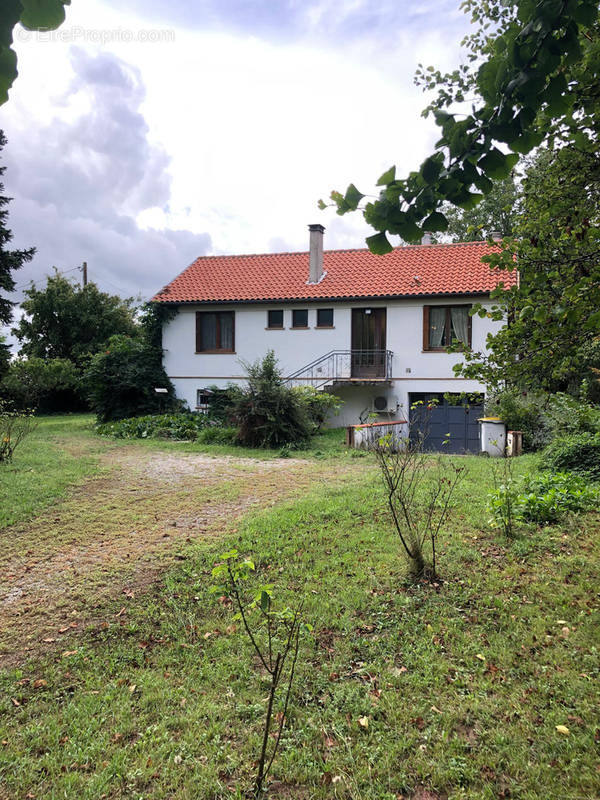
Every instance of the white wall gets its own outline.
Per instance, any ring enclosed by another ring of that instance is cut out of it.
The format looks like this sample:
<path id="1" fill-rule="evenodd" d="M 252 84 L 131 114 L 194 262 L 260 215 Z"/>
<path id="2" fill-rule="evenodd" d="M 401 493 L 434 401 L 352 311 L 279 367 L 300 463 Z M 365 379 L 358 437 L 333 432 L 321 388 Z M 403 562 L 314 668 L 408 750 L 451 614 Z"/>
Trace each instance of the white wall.
<path id="1" fill-rule="evenodd" d="M 229 383 L 244 381 L 244 370 L 240 361 L 254 361 L 273 348 L 285 376 L 332 350 L 351 350 L 351 308 L 387 307 L 387 349 L 393 352 L 393 380 L 390 386 L 343 386 L 335 391 L 345 401 L 341 414 L 332 421 L 334 425 L 355 424 L 361 411 L 370 408 L 373 396 L 387 394 L 404 410 L 408 409 L 408 392 L 483 391 L 484 386 L 474 381 L 454 378 L 452 366 L 463 359 L 461 355 L 442 352 L 422 352 L 423 305 L 469 302 L 469 297 L 437 300 L 399 300 L 387 302 L 356 302 L 343 306 L 332 303 L 300 303 L 292 305 L 260 304 L 208 306 L 181 306 L 176 317 L 164 325 L 163 333 L 164 366 L 180 397 L 194 410 L 196 403 L 196 390 L 214 384 L 223 387 Z M 195 354 L 195 314 L 197 310 L 235 310 L 235 354 Z M 472 320 L 472 345 L 475 350 L 484 349 L 487 334 L 498 330 L 500 323 L 476 315 Z M 316 329 L 316 309 L 320 308 L 334 308 L 334 327 L 330 329 Z M 292 308 L 309 308 L 308 329 L 291 329 Z M 284 307 L 284 330 L 267 329 L 267 311 Z"/>

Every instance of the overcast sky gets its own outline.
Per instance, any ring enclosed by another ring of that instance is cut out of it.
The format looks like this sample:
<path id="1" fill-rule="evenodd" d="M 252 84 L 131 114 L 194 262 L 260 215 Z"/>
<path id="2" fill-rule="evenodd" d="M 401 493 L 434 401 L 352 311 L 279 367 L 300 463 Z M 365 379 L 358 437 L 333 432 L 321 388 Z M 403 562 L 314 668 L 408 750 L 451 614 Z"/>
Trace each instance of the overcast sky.
<path id="1" fill-rule="evenodd" d="M 33 279 L 40 285 L 54 265 L 65 272 L 87 260 L 90 278 L 106 291 L 147 299 L 199 255 L 307 249 L 309 223 L 320 222 L 326 226 L 325 248 L 362 246 L 369 231 L 358 214 L 340 218 L 332 210 L 318 211 L 317 200 L 354 181 L 363 192 L 373 192 L 376 178 L 394 162 L 405 172 L 418 166 L 437 137 L 433 123 L 419 116 L 427 100 L 412 80 L 418 62 L 452 69 L 460 60 L 459 42 L 469 26 L 455 0 L 179 0 L 73 0 L 64 25 L 51 35 L 16 30 L 20 74 L 6 104 L 0 108 L 0 125 L 9 140 L 3 154 L 5 191 L 14 198 L 9 209 L 15 247 L 37 247 L 36 259 L 14 275 L 20 288 Z"/>

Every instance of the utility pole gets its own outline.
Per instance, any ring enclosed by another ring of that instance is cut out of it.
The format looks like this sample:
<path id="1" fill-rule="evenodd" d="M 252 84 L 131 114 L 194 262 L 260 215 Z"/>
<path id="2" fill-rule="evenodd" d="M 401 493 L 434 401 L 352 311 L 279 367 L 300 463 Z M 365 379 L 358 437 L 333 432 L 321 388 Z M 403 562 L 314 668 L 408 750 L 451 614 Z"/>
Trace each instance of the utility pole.
<path id="1" fill-rule="evenodd" d="M 87 284 L 87 262 L 83 262 L 82 266 L 83 280 L 83 286 L 84 288 Z"/>

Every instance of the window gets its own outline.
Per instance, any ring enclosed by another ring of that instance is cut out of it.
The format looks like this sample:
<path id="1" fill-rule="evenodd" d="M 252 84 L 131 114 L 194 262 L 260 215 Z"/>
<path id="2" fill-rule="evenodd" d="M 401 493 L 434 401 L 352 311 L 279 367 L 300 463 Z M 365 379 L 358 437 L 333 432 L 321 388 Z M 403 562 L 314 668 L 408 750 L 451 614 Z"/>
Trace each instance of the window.
<path id="1" fill-rule="evenodd" d="M 205 389 L 198 389 L 197 394 L 196 409 L 201 413 L 208 413 L 210 404 L 211 397 L 212 391 Z"/>
<path id="2" fill-rule="evenodd" d="M 196 352 L 214 353 L 223 352 L 233 353 L 235 349 L 235 319 L 233 311 L 222 311 L 218 312 L 196 312 Z"/>
<path id="3" fill-rule="evenodd" d="M 423 310 L 423 350 L 443 351 L 456 340 L 466 345 L 471 346 L 472 324 L 472 319 L 469 313 L 471 307 L 466 305 L 458 306 L 425 306 Z"/>
<path id="4" fill-rule="evenodd" d="M 297 309 L 292 311 L 292 328 L 308 328 L 308 309 L 303 309 L 299 310 Z"/>
<path id="5" fill-rule="evenodd" d="M 317 328 L 328 327 L 333 327 L 334 323 L 334 311 L 331 307 L 331 309 L 317 309 Z"/>
<path id="6" fill-rule="evenodd" d="M 285 326 L 283 325 L 284 319 L 284 314 L 283 310 L 269 310 L 268 313 L 267 327 L 271 329 L 281 329 Z"/>

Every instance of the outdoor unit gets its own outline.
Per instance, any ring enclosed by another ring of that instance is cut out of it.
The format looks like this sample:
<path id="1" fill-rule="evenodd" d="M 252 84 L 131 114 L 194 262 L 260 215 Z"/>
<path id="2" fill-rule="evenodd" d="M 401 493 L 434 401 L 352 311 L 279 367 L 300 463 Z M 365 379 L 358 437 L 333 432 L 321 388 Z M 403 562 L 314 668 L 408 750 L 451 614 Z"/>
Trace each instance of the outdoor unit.
<path id="1" fill-rule="evenodd" d="M 372 411 L 378 413 L 388 413 L 396 411 L 396 403 L 394 397 L 389 397 L 386 395 L 379 395 L 372 398 Z"/>

